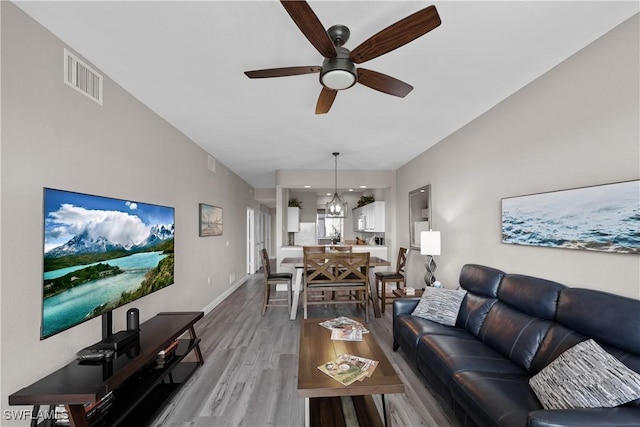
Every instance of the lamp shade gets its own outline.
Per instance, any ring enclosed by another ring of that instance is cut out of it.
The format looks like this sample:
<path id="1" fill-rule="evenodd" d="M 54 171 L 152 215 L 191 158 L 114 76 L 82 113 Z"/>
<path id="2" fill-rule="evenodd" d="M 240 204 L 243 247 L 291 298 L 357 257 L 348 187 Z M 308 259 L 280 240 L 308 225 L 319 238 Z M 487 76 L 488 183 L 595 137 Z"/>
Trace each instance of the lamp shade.
<path id="1" fill-rule="evenodd" d="M 421 245 L 420 250 L 421 255 L 441 255 L 441 237 L 439 231 L 423 231 L 420 235 L 420 241 Z"/>

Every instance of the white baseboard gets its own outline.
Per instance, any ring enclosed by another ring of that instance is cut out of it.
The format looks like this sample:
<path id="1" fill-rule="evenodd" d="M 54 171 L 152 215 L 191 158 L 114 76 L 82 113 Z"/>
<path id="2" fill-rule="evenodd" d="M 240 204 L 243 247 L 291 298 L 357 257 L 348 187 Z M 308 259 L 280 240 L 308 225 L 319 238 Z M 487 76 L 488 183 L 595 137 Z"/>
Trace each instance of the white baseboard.
<path id="1" fill-rule="evenodd" d="M 233 284 L 224 292 L 219 296 L 207 305 L 203 310 L 205 316 L 217 306 L 221 303 L 237 289 L 248 280 L 249 276 L 250 275 L 246 275 L 238 280 Z"/>

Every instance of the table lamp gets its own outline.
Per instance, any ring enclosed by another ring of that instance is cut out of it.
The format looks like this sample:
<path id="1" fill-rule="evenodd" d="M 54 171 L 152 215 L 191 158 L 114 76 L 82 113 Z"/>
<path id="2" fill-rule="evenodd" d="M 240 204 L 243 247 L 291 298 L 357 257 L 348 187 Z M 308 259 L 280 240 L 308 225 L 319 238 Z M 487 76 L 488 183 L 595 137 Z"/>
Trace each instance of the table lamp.
<path id="1" fill-rule="evenodd" d="M 425 264 L 426 272 L 424 278 L 425 284 L 430 287 L 436 279 L 434 273 L 437 267 L 434 258 L 435 255 L 440 255 L 441 251 L 441 240 L 440 231 L 421 231 L 420 238 L 420 251 L 421 255 L 428 255 Z"/>

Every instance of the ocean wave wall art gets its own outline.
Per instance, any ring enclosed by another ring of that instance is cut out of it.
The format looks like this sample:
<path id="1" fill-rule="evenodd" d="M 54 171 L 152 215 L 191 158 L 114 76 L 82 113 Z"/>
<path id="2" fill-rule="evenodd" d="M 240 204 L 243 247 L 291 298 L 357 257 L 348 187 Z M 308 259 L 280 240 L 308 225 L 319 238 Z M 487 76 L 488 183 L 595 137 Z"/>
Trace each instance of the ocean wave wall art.
<path id="1" fill-rule="evenodd" d="M 528 245 L 634 254 L 640 254 L 640 180 L 631 181 L 537 194 L 507 198 L 502 199 L 502 241 L 509 244 Z"/>

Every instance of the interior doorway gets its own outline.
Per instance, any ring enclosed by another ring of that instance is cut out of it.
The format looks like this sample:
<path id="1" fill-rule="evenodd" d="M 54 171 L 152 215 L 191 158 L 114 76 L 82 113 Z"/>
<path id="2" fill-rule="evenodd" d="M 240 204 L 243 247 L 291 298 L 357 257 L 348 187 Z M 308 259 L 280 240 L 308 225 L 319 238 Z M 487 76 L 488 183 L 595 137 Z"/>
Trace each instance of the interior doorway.
<path id="1" fill-rule="evenodd" d="M 252 208 L 247 208 L 247 274 L 255 274 L 261 268 L 260 251 L 264 248 L 271 253 L 271 236 L 272 218 L 270 214 L 259 210 L 257 211 Z"/>
<path id="2" fill-rule="evenodd" d="M 247 253 L 247 274 L 253 274 L 257 271 L 256 264 L 256 254 L 255 221 L 255 213 L 254 209 L 249 207 L 247 210 Z"/>

